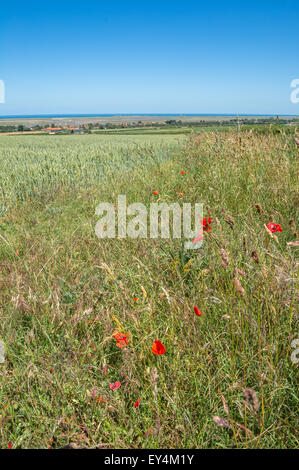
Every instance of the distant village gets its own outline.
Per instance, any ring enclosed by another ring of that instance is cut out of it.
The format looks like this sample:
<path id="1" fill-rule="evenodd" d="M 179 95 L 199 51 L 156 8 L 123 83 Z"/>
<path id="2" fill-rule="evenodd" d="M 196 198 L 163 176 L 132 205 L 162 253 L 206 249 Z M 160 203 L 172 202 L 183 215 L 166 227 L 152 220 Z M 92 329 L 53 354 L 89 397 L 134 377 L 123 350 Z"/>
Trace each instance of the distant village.
<path id="1" fill-rule="evenodd" d="M 76 126 L 72 125 L 67 125 L 57 124 L 57 122 L 44 124 L 42 123 L 27 125 L 23 123 L 18 123 L 18 121 L 12 121 L 5 123 L 0 121 L 0 133 L 5 134 L 16 134 L 21 133 L 57 135 L 58 134 L 87 134 L 121 129 L 162 128 L 215 127 L 222 126 L 226 127 L 235 126 L 256 126 L 268 124 L 273 124 L 291 126 L 299 126 L 299 118 L 281 117 L 276 117 L 260 117 L 254 118 L 236 117 L 229 119 L 221 119 L 215 120 L 202 119 L 189 121 L 180 119 L 168 119 L 160 121 L 145 121 L 103 122 L 99 122 L 81 123 Z"/>

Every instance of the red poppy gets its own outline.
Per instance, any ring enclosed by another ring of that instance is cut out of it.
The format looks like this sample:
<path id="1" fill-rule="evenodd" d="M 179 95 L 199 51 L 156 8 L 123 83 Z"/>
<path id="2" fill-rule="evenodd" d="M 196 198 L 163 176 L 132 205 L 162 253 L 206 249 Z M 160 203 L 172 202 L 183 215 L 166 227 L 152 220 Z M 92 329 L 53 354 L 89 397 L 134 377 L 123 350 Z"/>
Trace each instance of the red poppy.
<path id="1" fill-rule="evenodd" d="M 136 408 L 138 408 L 140 403 L 140 398 L 138 398 L 138 400 L 136 402 L 136 404 L 135 402 L 133 406 Z"/>
<path id="2" fill-rule="evenodd" d="M 207 231 L 205 232 L 211 231 L 211 219 L 209 218 L 203 218 L 202 223 L 203 227 L 203 231 Z"/>
<path id="3" fill-rule="evenodd" d="M 181 171 L 181 175 L 184 175 L 185 173 L 185 171 Z"/>
<path id="4" fill-rule="evenodd" d="M 197 306 L 194 306 L 194 311 L 197 316 L 201 316 L 202 314 L 200 310 L 199 310 Z"/>
<path id="5" fill-rule="evenodd" d="M 113 334 L 114 339 L 116 339 L 116 346 L 120 348 L 123 348 L 128 345 L 128 338 L 127 340 L 128 334 L 124 334 L 120 332 L 116 331 Z"/>
<path id="6" fill-rule="evenodd" d="M 154 342 L 152 346 L 152 352 L 157 355 L 162 355 L 166 353 L 166 350 L 164 345 L 158 340 Z"/>
<path id="7" fill-rule="evenodd" d="M 270 222 L 269 224 L 268 222 L 267 228 L 273 233 L 278 232 L 282 232 L 282 229 L 280 224 L 276 224 L 272 222 Z"/>
<path id="8" fill-rule="evenodd" d="M 9 441 L 8 449 L 11 449 L 12 445 L 11 441 L 10 443 Z"/>
<path id="9" fill-rule="evenodd" d="M 120 382 L 116 382 L 114 383 L 110 383 L 109 386 L 110 390 L 116 390 L 120 388 L 121 384 Z"/>
<path id="10" fill-rule="evenodd" d="M 160 193 L 156 190 L 154 190 L 153 193 L 154 195 L 158 195 Z"/>
<path id="11" fill-rule="evenodd" d="M 138 300 L 138 298 L 133 298 L 133 301 L 137 302 Z"/>
<path id="12" fill-rule="evenodd" d="M 17 249 L 15 253 L 17 255 L 19 255 L 19 251 Z"/>

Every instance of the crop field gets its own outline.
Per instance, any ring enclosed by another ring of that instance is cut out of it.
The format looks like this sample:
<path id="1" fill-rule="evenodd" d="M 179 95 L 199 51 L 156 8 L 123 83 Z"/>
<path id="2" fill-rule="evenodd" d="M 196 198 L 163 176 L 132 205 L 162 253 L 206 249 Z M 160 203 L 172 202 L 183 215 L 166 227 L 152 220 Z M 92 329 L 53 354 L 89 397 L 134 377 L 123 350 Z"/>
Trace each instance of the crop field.
<path id="1" fill-rule="evenodd" d="M 52 197 L 59 190 L 71 190 L 80 188 L 87 188 L 94 184 L 100 184 L 107 176 L 123 170 L 127 171 L 138 165 L 142 168 L 149 159 L 163 160 L 168 157 L 169 153 L 178 146 L 183 137 L 169 135 L 161 137 L 155 135 L 149 136 L 140 135 L 134 136 L 106 136 L 86 136 L 33 136 L 17 136 L 13 138 L 9 136 L 2 136 L 0 142 L 0 153 L 1 157 L 0 178 L 1 204 L 0 213 L 4 211 L 6 206 L 32 198 Z"/>
<path id="2" fill-rule="evenodd" d="M 0 448 L 59 448 L 66 445 L 93 448 L 294 448 L 298 446 L 298 287 L 298 158 L 299 150 L 294 141 L 295 129 L 290 133 L 225 132 L 215 129 L 189 135 L 93 135 L 47 136 L 0 136 L 0 337 L 5 347 L 4 359 L 0 366 Z M 197 250 L 184 250 L 183 239 L 99 239 L 95 232 L 97 205 L 102 202 L 116 203 L 120 194 L 126 195 L 128 203 L 141 202 L 147 207 L 152 203 L 203 203 L 205 225 L 203 245 Z"/>

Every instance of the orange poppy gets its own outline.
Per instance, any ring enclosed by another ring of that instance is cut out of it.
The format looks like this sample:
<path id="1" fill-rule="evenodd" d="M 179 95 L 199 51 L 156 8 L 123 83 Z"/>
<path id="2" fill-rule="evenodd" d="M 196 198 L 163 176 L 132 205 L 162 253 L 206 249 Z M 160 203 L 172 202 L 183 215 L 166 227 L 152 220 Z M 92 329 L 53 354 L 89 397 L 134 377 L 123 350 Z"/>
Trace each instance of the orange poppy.
<path id="1" fill-rule="evenodd" d="M 120 332 L 116 331 L 113 333 L 113 337 L 116 341 L 116 346 L 120 348 L 123 348 L 128 345 L 128 341 L 127 336 L 128 338 L 128 334 L 124 334 Z"/>

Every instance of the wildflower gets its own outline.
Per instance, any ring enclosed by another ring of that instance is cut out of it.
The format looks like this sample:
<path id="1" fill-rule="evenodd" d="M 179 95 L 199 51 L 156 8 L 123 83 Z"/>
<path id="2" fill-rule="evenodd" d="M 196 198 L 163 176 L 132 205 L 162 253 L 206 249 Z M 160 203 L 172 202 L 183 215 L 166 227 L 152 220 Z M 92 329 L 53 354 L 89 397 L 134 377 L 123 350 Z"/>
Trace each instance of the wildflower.
<path id="1" fill-rule="evenodd" d="M 200 310 L 199 310 L 197 306 L 194 306 L 194 311 L 197 316 L 201 316 L 202 314 Z"/>
<path id="2" fill-rule="evenodd" d="M 98 391 L 96 389 L 92 391 L 91 394 L 91 398 L 94 399 Z"/>
<path id="3" fill-rule="evenodd" d="M 10 443 L 9 441 L 8 448 L 9 449 L 11 449 L 12 445 L 11 441 Z"/>
<path id="4" fill-rule="evenodd" d="M 203 227 L 203 231 L 207 232 L 211 231 L 211 227 L 212 219 L 210 218 L 203 218 L 201 222 L 201 224 Z M 201 234 L 199 233 L 197 237 L 192 240 L 193 243 L 196 243 L 202 240 L 203 238 Z"/>
<path id="5" fill-rule="evenodd" d="M 181 198 L 184 196 L 184 193 L 179 193 L 181 192 L 177 193 L 177 195 L 180 199 Z"/>
<path id="6" fill-rule="evenodd" d="M 15 253 L 18 257 L 19 254 L 19 251 L 17 249 Z"/>
<path id="7" fill-rule="evenodd" d="M 185 171 L 182 171 L 180 172 L 182 176 L 183 175 L 185 174 Z"/>
<path id="8" fill-rule="evenodd" d="M 128 338 L 127 340 L 128 334 L 124 334 L 120 332 L 116 331 L 113 334 L 114 339 L 116 339 L 116 346 L 120 348 L 123 348 L 128 345 Z"/>
<path id="9" fill-rule="evenodd" d="M 166 353 L 166 350 L 164 345 L 158 340 L 154 342 L 152 346 L 152 352 L 156 355 L 162 355 Z"/>
<path id="10" fill-rule="evenodd" d="M 136 408 L 138 408 L 140 403 L 140 400 L 142 399 L 138 398 L 138 401 L 137 399 L 136 404 L 135 402 L 133 406 Z"/>
<path id="11" fill-rule="evenodd" d="M 280 224 L 276 224 L 272 222 L 271 222 L 267 224 L 268 231 L 269 229 L 271 233 L 280 232 L 282 232 L 282 229 Z"/>
<path id="12" fill-rule="evenodd" d="M 205 232 L 211 231 L 211 219 L 209 218 L 203 218 L 202 223 L 203 227 L 203 231 L 207 231 Z"/>
<path id="13" fill-rule="evenodd" d="M 120 388 L 121 384 L 120 382 L 116 382 L 114 383 L 110 383 L 109 386 L 110 390 L 116 390 Z"/>
<path id="14" fill-rule="evenodd" d="M 154 195 L 158 195 L 160 193 L 156 190 L 154 190 L 153 193 Z"/>
<path id="15" fill-rule="evenodd" d="M 136 302 L 138 301 L 138 298 L 133 298 L 133 301 Z"/>

